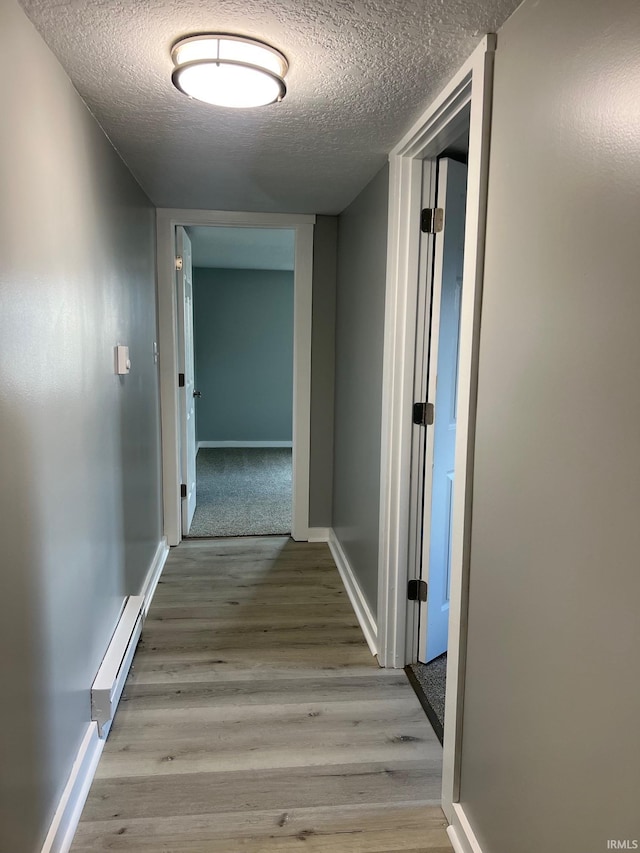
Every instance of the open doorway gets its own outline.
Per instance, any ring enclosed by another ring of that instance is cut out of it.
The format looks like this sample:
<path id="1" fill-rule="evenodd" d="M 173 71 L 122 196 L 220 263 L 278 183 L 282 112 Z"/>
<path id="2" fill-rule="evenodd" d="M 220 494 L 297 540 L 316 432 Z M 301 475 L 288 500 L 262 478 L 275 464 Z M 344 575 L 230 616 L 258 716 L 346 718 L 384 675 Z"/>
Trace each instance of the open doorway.
<path id="1" fill-rule="evenodd" d="M 203 389 L 196 386 L 195 355 L 192 351 L 193 374 L 187 377 L 189 343 L 188 322 L 185 326 L 185 312 L 193 314 L 193 274 L 189 285 L 184 274 L 184 258 L 179 249 L 178 240 L 185 237 L 191 242 L 188 232 L 201 227 L 220 227 L 220 233 L 236 230 L 283 230 L 293 233 L 294 248 L 293 277 L 293 323 L 291 448 L 283 448 L 291 452 L 291 537 L 297 541 L 307 541 L 309 537 L 309 498 L 313 245 L 315 216 L 177 209 L 161 209 L 157 213 L 158 289 L 163 472 L 163 501 L 165 534 L 169 545 L 178 545 L 190 524 L 185 524 L 185 508 L 191 516 L 192 525 L 197 505 L 197 405 L 205 399 Z M 252 417 L 260 421 L 262 414 L 257 404 Z M 191 336 L 191 351 L 196 342 Z M 191 296 L 190 300 L 184 295 L 188 290 Z M 202 397 L 192 396 L 200 390 Z"/>
<path id="2" fill-rule="evenodd" d="M 457 140 L 447 146 L 434 161 L 426 161 L 423 167 L 424 206 L 429 210 L 429 172 L 434 173 L 437 218 L 426 231 L 433 232 L 431 239 L 422 241 L 421 252 L 427 255 L 421 264 L 422 275 L 429 278 L 423 282 L 425 311 L 418 320 L 424 327 L 418 330 L 419 343 L 416 360 L 416 395 L 421 402 L 417 404 L 414 460 L 423 468 L 418 472 L 418 504 L 415 525 L 418 538 L 416 557 L 418 565 L 416 591 L 418 610 L 415 662 L 408 664 L 407 674 L 441 743 L 444 737 L 447 655 L 450 601 L 457 401 L 460 336 L 460 315 L 462 300 L 469 130 L 468 124 Z"/>
<path id="3" fill-rule="evenodd" d="M 183 259 L 178 290 L 185 293 L 184 322 L 180 324 L 184 340 L 180 348 L 190 362 L 184 366 L 185 383 L 181 389 L 182 417 L 182 468 L 187 494 L 183 501 L 182 536 L 199 537 L 289 534 L 292 528 L 293 358 L 295 230 L 289 229 L 246 228 L 199 226 L 178 230 L 179 254 Z M 193 347 L 189 342 L 191 321 L 193 329 Z"/>
<path id="4" fill-rule="evenodd" d="M 492 75 L 496 38 L 490 34 L 484 37 L 470 58 L 391 152 L 384 360 L 379 569 L 377 627 L 379 642 L 378 657 L 383 666 L 402 667 L 420 660 L 420 617 L 424 613 L 423 556 L 430 543 L 425 541 L 425 524 L 431 525 L 431 502 L 425 496 L 427 444 L 415 436 L 422 431 L 435 433 L 430 422 L 432 399 L 425 399 L 429 363 L 432 280 L 438 220 L 438 162 L 449 147 L 468 131 L 467 181 L 462 284 L 459 315 L 455 401 L 455 465 L 451 492 L 450 535 L 440 538 L 449 548 L 447 589 L 448 625 L 442 783 L 442 807 L 450 824 L 448 832 L 457 850 L 468 834 L 460 798 L 460 765 L 465 666 L 475 419 L 480 312 L 482 294 Z M 411 413 L 416 402 L 423 411 L 425 427 L 412 422 Z"/>

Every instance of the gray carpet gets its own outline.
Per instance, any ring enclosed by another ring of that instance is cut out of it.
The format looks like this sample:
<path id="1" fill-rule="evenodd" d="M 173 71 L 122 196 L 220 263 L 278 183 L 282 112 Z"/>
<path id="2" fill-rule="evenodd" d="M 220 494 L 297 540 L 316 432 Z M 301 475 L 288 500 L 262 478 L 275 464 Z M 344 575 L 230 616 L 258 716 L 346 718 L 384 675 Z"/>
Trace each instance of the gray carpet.
<path id="1" fill-rule="evenodd" d="M 427 664 L 420 663 L 410 664 L 407 668 L 414 676 L 410 679 L 441 742 L 443 741 L 446 682 L 447 653 L 445 653 Z"/>
<path id="2" fill-rule="evenodd" d="M 197 456 L 197 505 L 189 537 L 209 537 L 286 534 L 291 532 L 292 482 L 292 452 L 290 448 L 201 448 Z"/>

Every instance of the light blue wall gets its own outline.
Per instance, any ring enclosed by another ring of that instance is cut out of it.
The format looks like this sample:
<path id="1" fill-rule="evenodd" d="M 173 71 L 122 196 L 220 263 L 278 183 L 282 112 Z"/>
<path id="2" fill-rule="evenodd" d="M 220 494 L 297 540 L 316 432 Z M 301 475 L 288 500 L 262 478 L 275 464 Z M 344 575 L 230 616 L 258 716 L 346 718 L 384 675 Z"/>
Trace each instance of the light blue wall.
<path id="1" fill-rule="evenodd" d="M 293 369 L 293 272 L 267 270 L 209 269 L 195 268 L 193 275 L 194 286 L 196 383 L 203 396 L 197 402 L 197 436 L 199 441 L 292 441 Z"/>
<path id="2" fill-rule="evenodd" d="M 0 683 L 4 686 L 0 712 L 0 850 L 10 853 L 39 852 L 91 718 L 90 689 L 127 594 L 139 593 L 161 536 L 158 374 L 152 351 L 156 333 L 154 209 L 99 128 L 58 63 L 14 0 L 0 3 L 5 60 L 19 84 L 0 88 L 0 435 L 0 537 L 3 544 L 0 604 Z M 114 345 L 129 344 L 133 371 L 125 378 L 114 374 Z"/>
<path id="3" fill-rule="evenodd" d="M 336 355 L 333 506 L 333 527 L 373 612 L 377 606 L 381 422 L 388 188 L 388 169 L 386 165 L 338 218 L 337 294 L 336 305 Z"/>

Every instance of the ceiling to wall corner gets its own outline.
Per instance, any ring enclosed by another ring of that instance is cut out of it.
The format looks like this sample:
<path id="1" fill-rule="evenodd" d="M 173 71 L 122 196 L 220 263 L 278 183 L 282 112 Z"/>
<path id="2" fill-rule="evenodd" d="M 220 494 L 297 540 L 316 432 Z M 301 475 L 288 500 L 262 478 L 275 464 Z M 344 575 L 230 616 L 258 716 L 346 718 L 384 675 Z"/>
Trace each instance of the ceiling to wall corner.
<path id="1" fill-rule="evenodd" d="M 69 77 L 142 187 L 157 206 L 211 209 L 335 214 L 343 210 L 383 164 L 389 151 L 471 53 L 485 32 L 496 31 L 521 0 L 272 0 L 219 0 L 213 4 L 195 0 L 20 0 L 26 12 L 67 71 Z M 170 47 L 179 37 L 207 30 L 247 35 L 270 42 L 289 59 L 288 92 L 282 103 L 248 110 L 221 109 L 184 98 L 172 85 Z"/>

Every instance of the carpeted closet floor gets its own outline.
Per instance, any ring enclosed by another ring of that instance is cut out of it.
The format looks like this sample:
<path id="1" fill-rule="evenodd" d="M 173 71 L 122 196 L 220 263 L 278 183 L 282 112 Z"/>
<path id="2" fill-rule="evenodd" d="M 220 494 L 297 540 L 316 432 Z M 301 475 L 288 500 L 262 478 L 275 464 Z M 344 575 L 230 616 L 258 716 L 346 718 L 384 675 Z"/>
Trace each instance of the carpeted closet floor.
<path id="1" fill-rule="evenodd" d="M 197 505 L 189 537 L 222 537 L 256 535 L 286 534 L 291 532 L 292 488 L 292 452 L 290 448 L 200 448 L 197 457 Z"/>
<path id="2" fill-rule="evenodd" d="M 427 664 L 420 663 L 410 664 L 405 671 L 425 711 L 439 740 L 443 744 L 445 714 L 447 652 Z"/>

